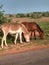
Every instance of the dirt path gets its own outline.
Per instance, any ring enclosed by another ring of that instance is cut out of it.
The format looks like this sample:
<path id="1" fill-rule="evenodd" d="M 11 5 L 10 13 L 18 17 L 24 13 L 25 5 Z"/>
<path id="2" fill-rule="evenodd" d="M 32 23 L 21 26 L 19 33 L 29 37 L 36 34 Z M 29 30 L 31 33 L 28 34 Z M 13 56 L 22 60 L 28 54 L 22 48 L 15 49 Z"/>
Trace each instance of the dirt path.
<path id="1" fill-rule="evenodd" d="M 0 65 L 49 65 L 49 48 L 45 49 L 38 50 L 32 51 L 34 50 L 27 52 L 21 53 L 9 55 L 4 56 L 0 56 Z"/>
<path id="2" fill-rule="evenodd" d="M 40 45 L 36 46 L 38 45 L 26 44 L 27 43 L 23 44 L 19 44 L 13 45 L 15 44 L 8 45 L 8 47 L 4 47 L 3 50 L 0 46 L 0 56 L 8 55 L 12 54 L 25 52 L 33 50 L 34 52 L 34 50 L 38 50 L 42 49 L 49 48 L 49 44 L 47 45 Z"/>
<path id="3" fill-rule="evenodd" d="M 37 50 L 49 48 L 49 44 L 47 45 L 40 45 L 36 46 L 38 45 L 26 44 L 27 43 L 24 44 L 19 44 L 13 45 L 15 44 L 9 45 L 7 46 L 9 47 L 4 47 L 3 50 L 0 46 L 0 56 L 8 55 L 11 54 L 20 53 L 30 51 L 34 50 L 32 51 Z"/>

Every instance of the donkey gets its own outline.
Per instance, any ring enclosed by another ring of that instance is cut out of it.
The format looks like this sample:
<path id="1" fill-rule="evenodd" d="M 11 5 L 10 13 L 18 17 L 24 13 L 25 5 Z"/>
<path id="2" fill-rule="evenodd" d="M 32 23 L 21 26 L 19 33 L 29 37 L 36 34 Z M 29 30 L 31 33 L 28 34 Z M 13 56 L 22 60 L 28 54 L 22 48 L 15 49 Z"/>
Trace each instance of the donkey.
<path id="1" fill-rule="evenodd" d="M 29 33 L 27 29 L 23 24 L 19 23 L 5 23 L 1 25 L 0 29 L 3 31 L 3 35 L 1 47 L 3 48 L 3 44 L 5 41 L 5 46 L 8 46 L 6 40 L 6 36 L 7 38 L 8 33 L 17 35 L 15 37 L 15 41 L 14 42 L 16 45 L 16 41 L 19 33 L 20 39 L 20 43 L 22 43 L 22 34 L 23 32 L 26 42 L 29 42 L 30 40 L 30 31 Z"/>
<path id="2" fill-rule="evenodd" d="M 40 27 L 36 22 L 22 22 L 22 24 L 24 24 L 28 30 L 29 31 L 31 31 L 31 39 L 33 36 L 35 40 L 37 35 L 38 36 L 42 39 L 44 38 L 44 33 L 42 29 Z"/>

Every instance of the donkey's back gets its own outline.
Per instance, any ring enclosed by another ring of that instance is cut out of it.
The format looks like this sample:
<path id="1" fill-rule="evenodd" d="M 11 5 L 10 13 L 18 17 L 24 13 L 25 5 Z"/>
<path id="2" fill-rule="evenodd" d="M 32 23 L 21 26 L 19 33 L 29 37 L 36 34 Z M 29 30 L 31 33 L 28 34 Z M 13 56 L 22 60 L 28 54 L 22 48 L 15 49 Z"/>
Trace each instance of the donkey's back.
<path id="1" fill-rule="evenodd" d="M 4 30 L 2 29 L 6 30 L 10 30 L 9 29 L 13 30 L 17 30 L 20 26 L 20 24 L 18 23 L 14 24 L 16 23 L 5 23 L 1 25 L 1 29 Z"/>

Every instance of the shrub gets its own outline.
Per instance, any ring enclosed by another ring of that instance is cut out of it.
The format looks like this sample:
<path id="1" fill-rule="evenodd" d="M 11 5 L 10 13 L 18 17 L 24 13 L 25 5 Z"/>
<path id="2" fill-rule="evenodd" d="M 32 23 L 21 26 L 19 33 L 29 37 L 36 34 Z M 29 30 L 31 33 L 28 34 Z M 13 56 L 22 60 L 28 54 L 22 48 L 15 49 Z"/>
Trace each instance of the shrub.
<path id="1" fill-rule="evenodd" d="M 0 5 L 0 24 L 4 23 L 4 21 L 5 23 L 7 19 L 4 17 L 4 12 L 6 12 L 2 10 L 3 5 Z"/>

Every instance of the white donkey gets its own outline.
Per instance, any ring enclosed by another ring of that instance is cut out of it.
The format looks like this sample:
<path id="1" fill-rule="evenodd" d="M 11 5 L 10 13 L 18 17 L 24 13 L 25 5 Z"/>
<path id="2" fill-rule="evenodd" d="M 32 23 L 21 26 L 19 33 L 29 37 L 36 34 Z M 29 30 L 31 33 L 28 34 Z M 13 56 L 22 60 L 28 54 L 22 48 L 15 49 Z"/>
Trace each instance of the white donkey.
<path id="1" fill-rule="evenodd" d="M 20 37 L 20 43 L 22 43 L 22 33 L 24 33 L 24 35 L 26 42 L 29 42 L 30 40 L 30 34 L 27 29 L 23 24 L 19 23 L 5 23 L 3 24 L 2 24 L 0 28 L 3 32 L 4 35 L 3 35 L 1 47 L 3 48 L 3 42 L 5 42 L 5 45 L 8 46 L 6 42 L 6 38 L 9 32 L 11 34 L 16 34 L 15 39 L 15 41 L 14 41 L 16 45 L 16 41 L 19 33 Z"/>

